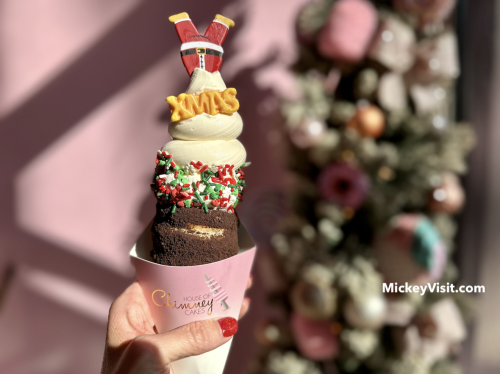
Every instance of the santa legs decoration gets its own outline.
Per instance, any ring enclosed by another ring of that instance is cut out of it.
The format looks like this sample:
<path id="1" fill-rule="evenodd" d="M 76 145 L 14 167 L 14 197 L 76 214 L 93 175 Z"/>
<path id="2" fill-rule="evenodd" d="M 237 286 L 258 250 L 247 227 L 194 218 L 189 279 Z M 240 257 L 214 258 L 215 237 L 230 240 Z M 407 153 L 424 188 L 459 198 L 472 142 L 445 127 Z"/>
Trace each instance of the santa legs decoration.
<path id="1" fill-rule="evenodd" d="M 223 50 L 222 45 L 230 27 L 234 26 L 234 22 L 230 19 L 217 14 L 214 19 L 207 29 L 204 35 L 201 35 L 192 22 L 187 13 L 182 13 L 169 17 L 169 21 L 175 24 L 176 30 L 182 43 L 181 48 L 181 56 L 184 64 L 190 76 L 196 67 L 211 72 L 219 71 L 222 63 Z"/>

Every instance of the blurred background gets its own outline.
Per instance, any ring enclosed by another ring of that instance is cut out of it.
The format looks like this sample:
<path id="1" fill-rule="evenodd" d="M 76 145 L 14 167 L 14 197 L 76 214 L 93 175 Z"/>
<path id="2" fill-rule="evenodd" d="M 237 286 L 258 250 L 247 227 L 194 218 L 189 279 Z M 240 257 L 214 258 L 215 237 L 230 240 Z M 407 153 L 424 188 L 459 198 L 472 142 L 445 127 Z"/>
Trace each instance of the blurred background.
<path id="1" fill-rule="evenodd" d="M 250 313 L 242 321 L 225 372 L 242 374 L 246 370 L 271 373 L 370 372 L 370 363 L 352 364 L 340 351 L 341 366 L 322 358 L 308 357 L 307 348 L 283 344 L 298 355 L 269 365 L 269 353 L 277 343 L 280 329 L 266 321 L 283 318 L 270 303 L 283 281 L 272 277 L 276 246 L 275 228 L 263 227 L 256 216 L 278 221 L 287 214 L 287 203 L 281 193 L 288 176 L 290 152 L 307 150 L 315 142 L 290 128 L 291 108 L 304 101 L 304 92 L 316 103 L 322 100 L 307 89 L 320 82 L 329 98 L 339 92 L 344 108 L 330 108 L 322 124 L 335 128 L 335 120 L 349 119 L 368 105 L 363 99 L 379 104 L 386 119 L 385 135 L 398 133 L 398 110 L 408 106 L 417 120 L 441 99 L 424 88 L 437 82 L 431 77 L 419 91 L 409 87 L 411 104 L 401 103 L 408 83 L 397 81 L 414 62 L 412 57 L 405 71 L 405 45 L 450 33 L 458 38 L 457 66 L 448 49 L 440 63 L 447 69 L 437 69 L 447 77 L 445 110 L 439 107 L 438 130 L 450 122 L 469 122 L 474 129 L 477 145 L 465 160 L 473 131 L 455 134 L 460 149 L 457 169 L 467 196 L 467 204 L 451 209 L 459 226 L 450 257 L 456 263 L 457 283 L 486 286 L 486 293 L 466 302 L 476 308 L 476 317 L 467 320 L 467 333 L 460 334 L 442 357 L 453 356 L 466 373 L 485 374 L 500 372 L 497 338 L 500 334 L 497 310 L 500 300 L 497 247 L 500 217 L 500 175 L 494 171 L 500 158 L 497 96 L 500 89 L 500 34 L 495 21 L 500 15 L 498 2 L 484 0 L 458 1 L 455 11 L 453 1 L 413 1 L 402 1 L 397 11 L 391 1 L 375 1 L 379 13 L 359 0 L 352 0 L 366 16 L 358 25 L 372 25 L 372 31 L 354 33 L 350 46 L 366 45 L 366 51 L 339 50 L 343 46 L 333 36 L 324 42 L 319 56 L 306 54 L 322 30 L 343 28 L 357 8 L 332 11 L 341 1 L 281 0 L 194 1 L 140 0 L 0 0 L 0 201 L 0 372 L 12 374 L 96 373 L 100 371 L 108 310 L 112 301 L 136 278 L 127 253 L 153 216 L 155 200 L 148 188 L 157 151 L 169 138 L 167 129 L 170 112 L 164 98 L 182 92 L 190 82 L 179 55 L 180 42 L 167 16 L 186 11 L 202 33 L 217 13 L 236 21 L 224 44 L 225 58 L 221 72 L 228 87 L 237 87 L 245 128 L 240 138 L 253 165 L 247 171 L 246 201 L 239 207 L 239 217 L 262 248 L 254 267 L 255 278 Z M 421 19 L 411 24 L 416 5 L 453 4 L 440 16 L 444 26 L 424 27 Z M 409 34 L 416 35 L 400 39 L 399 49 L 377 49 L 375 41 Z M 354 86 L 359 75 L 367 92 L 345 95 L 347 85 Z M 386 82 L 384 93 L 371 97 L 382 82 L 379 78 L 388 71 L 394 73 Z M 389 167 L 380 174 L 380 164 L 375 171 L 389 181 L 398 167 Z M 398 366 L 393 373 L 428 373 Z M 297 17 L 306 13 L 305 28 L 297 28 Z M 456 366 L 447 365 L 439 373 L 458 373 Z M 307 175 L 309 169 L 294 164 L 295 172 Z M 323 169 L 321 158 L 313 156 L 316 169 Z M 343 221 L 356 214 L 343 208 Z M 370 92 L 370 73 L 378 80 Z M 464 322 L 448 327 L 457 332 Z M 360 121 L 350 126 L 360 133 Z M 348 161 L 351 153 L 339 156 Z M 316 65 L 318 74 L 309 72 Z M 265 205 L 252 204 L 263 199 Z"/>

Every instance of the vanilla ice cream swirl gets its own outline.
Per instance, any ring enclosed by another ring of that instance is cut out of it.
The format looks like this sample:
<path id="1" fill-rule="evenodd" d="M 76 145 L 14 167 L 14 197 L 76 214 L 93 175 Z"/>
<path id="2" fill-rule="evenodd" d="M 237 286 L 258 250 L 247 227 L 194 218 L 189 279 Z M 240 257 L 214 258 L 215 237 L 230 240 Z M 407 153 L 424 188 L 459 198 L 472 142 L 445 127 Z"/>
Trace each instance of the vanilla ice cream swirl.
<path id="1" fill-rule="evenodd" d="M 176 164 L 186 167 L 193 161 L 200 161 L 211 166 L 226 165 L 234 165 L 236 169 L 245 163 L 246 153 L 244 146 L 236 139 L 242 132 L 243 122 L 237 111 L 231 114 L 221 114 L 211 115 L 206 113 L 198 114 L 191 118 L 179 120 L 170 124 L 168 130 L 173 139 L 163 147 L 162 151 L 172 155 Z M 199 95 L 204 92 L 216 91 L 223 92 L 227 88 L 219 72 L 211 73 L 205 70 L 196 68 L 192 75 L 191 82 L 185 94 Z"/>

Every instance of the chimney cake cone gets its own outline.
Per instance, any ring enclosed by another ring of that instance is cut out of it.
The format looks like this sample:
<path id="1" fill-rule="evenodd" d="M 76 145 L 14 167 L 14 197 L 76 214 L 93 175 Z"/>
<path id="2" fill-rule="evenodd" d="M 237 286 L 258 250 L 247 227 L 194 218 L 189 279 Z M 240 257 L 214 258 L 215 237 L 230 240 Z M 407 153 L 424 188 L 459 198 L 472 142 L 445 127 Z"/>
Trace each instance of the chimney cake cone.
<path id="1" fill-rule="evenodd" d="M 219 72 L 223 53 L 222 45 L 228 30 L 235 22 L 218 14 L 203 36 L 198 32 L 186 12 L 170 17 L 181 40 L 181 56 L 186 69 L 191 76 L 191 82 L 185 93 L 167 98 L 171 112 L 171 123 L 168 130 L 173 140 L 167 143 L 157 154 L 155 173 L 151 187 L 157 199 L 156 215 L 152 226 L 153 246 L 151 256 L 156 263 L 171 266 L 195 266 L 224 260 L 238 253 L 238 218 L 234 210 L 241 200 L 245 185 L 243 167 L 247 166 L 245 148 L 237 139 L 242 130 L 243 122 L 238 112 L 239 106 L 236 89 L 227 88 Z"/>

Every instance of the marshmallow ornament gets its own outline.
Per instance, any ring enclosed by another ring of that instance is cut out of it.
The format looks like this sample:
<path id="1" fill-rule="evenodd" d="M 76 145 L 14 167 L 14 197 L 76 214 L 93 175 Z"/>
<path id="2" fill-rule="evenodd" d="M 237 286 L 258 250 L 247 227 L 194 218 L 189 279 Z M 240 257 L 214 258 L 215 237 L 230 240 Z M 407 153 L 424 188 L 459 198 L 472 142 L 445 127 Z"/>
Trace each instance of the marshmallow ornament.
<path id="1" fill-rule="evenodd" d="M 466 327 L 461 314 L 455 302 L 450 298 L 445 298 L 431 305 L 429 309 L 414 319 L 414 324 L 408 327 L 404 332 L 402 344 L 403 354 L 407 355 L 418 354 L 430 365 L 431 365 L 453 353 L 456 351 L 460 343 L 464 341 L 467 335 Z"/>
<path id="2" fill-rule="evenodd" d="M 390 70 L 401 73 L 408 71 L 412 66 L 414 62 L 414 49 L 416 38 L 413 30 L 405 23 L 394 17 L 384 17 L 381 21 L 378 29 L 368 52 L 368 56 Z"/>
<path id="3" fill-rule="evenodd" d="M 425 39 L 417 45 L 415 55 L 416 57 L 414 65 L 408 74 L 409 80 L 424 83 L 430 83 L 440 79 L 447 80 L 452 80 L 458 78 L 460 71 L 458 52 L 458 43 L 455 35 L 449 31 L 434 38 Z"/>
<path id="4" fill-rule="evenodd" d="M 387 304 L 383 295 L 377 294 L 370 294 L 355 298 L 351 298 L 345 301 L 343 309 L 343 313 L 344 317 L 351 326 L 362 329 L 379 329 L 383 324 L 385 319 L 387 308 Z"/>

